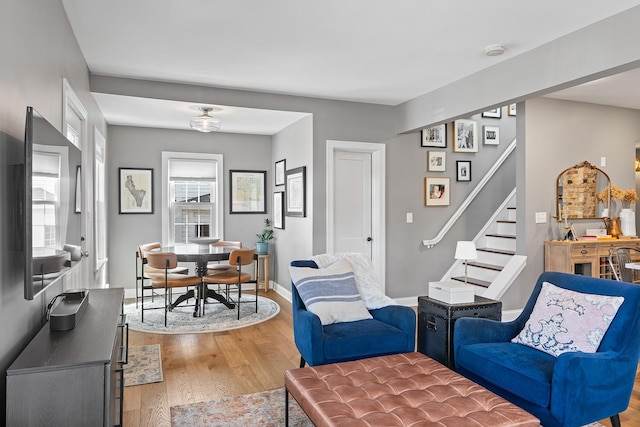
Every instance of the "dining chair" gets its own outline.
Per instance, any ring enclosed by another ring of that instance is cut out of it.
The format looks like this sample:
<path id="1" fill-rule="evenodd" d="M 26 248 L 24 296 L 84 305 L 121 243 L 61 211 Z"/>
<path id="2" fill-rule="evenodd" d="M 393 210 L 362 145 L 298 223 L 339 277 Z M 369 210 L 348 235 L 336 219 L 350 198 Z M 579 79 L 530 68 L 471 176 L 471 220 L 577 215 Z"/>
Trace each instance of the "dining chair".
<path id="1" fill-rule="evenodd" d="M 150 266 L 163 272 L 162 274 L 151 274 L 151 287 L 155 289 L 164 289 L 164 325 L 167 326 L 167 312 L 171 310 L 172 292 L 173 288 L 186 288 L 190 286 L 202 286 L 202 280 L 200 276 L 193 276 L 186 274 L 174 273 L 170 272 L 177 267 L 177 255 L 172 252 L 149 252 L 147 255 L 147 261 Z M 144 298 L 143 301 L 143 308 L 144 306 Z"/>
<path id="2" fill-rule="evenodd" d="M 626 247 L 620 247 L 615 249 L 616 259 L 619 275 L 618 280 L 632 283 L 636 283 L 636 276 L 635 272 L 636 270 L 626 267 L 626 264 L 636 261 L 640 258 L 640 249 L 636 248 Z"/>
<path id="3" fill-rule="evenodd" d="M 144 321 L 144 290 L 151 290 L 152 303 L 153 302 L 154 294 L 152 287 L 144 282 L 150 280 L 152 275 L 164 273 L 162 269 L 155 269 L 148 265 L 147 258 L 147 254 L 152 251 L 159 251 L 162 246 L 160 242 L 152 242 L 138 245 L 136 253 L 136 310 L 138 307 L 138 302 L 142 300 L 142 305 L 141 320 Z M 183 275 L 188 273 L 188 268 L 179 266 L 169 272 Z"/>
<path id="4" fill-rule="evenodd" d="M 231 251 L 229 258 L 229 264 L 234 269 L 224 271 L 214 274 L 208 274 L 202 277 L 205 284 L 226 285 L 228 300 L 235 303 L 238 309 L 237 314 L 238 321 L 240 318 L 240 309 L 241 303 L 254 302 L 254 301 L 241 302 L 242 292 L 242 283 L 255 283 L 255 311 L 258 312 L 258 286 L 256 280 L 252 278 L 250 273 L 242 272 L 242 267 L 254 263 L 255 252 L 256 248 L 248 248 L 246 249 L 235 249 Z M 229 288 L 236 285 L 238 293 L 237 299 L 233 300 L 229 295 Z"/>
<path id="5" fill-rule="evenodd" d="M 207 274 L 216 274 L 228 270 L 232 270 L 235 268 L 226 261 L 217 261 L 215 262 L 209 262 L 207 265 Z M 242 248 L 242 242 L 238 241 L 228 241 L 220 240 L 220 241 L 213 243 L 212 246 Z"/>

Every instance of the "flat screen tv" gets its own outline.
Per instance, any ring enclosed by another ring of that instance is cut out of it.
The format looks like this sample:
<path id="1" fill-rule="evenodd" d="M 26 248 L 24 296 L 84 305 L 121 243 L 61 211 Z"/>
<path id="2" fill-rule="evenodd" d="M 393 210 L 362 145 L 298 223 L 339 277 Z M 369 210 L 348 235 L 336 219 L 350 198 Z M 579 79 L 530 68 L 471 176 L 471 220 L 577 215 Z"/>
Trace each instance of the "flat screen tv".
<path id="1" fill-rule="evenodd" d="M 24 240 L 25 264 L 24 297 L 30 300 L 61 279 L 80 258 L 81 230 L 81 151 L 32 107 L 27 107 L 25 132 L 24 203 Z"/>

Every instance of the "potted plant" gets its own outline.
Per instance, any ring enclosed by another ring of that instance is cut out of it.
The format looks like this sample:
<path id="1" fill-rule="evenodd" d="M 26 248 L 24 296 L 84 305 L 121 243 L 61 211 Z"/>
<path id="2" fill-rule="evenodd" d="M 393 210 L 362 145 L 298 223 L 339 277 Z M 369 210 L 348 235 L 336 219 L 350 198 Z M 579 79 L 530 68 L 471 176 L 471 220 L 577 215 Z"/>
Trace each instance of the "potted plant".
<path id="1" fill-rule="evenodd" d="M 273 239 L 274 235 L 274 230 L 273 232 L 272 224 L 269 218 L 265 218 L 264 223 L 264 229 L 261 233 L 257 234 L 258 240 L 256 244 L 256 252 L 259 254 L 268 254 L 268 249 L 269 241 Z"/>

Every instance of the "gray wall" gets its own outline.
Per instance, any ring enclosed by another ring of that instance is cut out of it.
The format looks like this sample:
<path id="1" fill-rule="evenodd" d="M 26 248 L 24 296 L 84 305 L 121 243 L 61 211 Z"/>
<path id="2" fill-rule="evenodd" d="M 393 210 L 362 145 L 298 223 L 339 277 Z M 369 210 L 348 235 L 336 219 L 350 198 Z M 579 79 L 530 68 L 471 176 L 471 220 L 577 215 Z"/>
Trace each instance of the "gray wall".
<path id="1" fill-rule="evenodd" d="M 110 236 L 109 257 L 110 285 L 118 287 L 135 288 L 135 253 L 137 245 L 162 240 L 162 151 L 211 153 L 223 155 L 225 191 L 228 189 L 229 171 L 237 169 L 267 171 L 267 184 L 273 181 L 271 156 L 272 148 L 271 137 L 267 136 L 220 133 L 203 133 L 187 130 L 173 130 L 116 126 L 110 126 L 109 132 L 108 169 L 109 232 Z M 152 168 L 154 181 L 153 214 L 119 214 L 118 199 L 118 171 L 119 167 L 142 168 Z M 229 214 L 229 195 L 227 190 L 224 195 L 224 239 L 242 241 L 246 247 L 255 247 L 256 235 L 262 230 L 264 218 L 271 216 L 272 197 L 267 197 L 267 214 Z"/>
<path id="2" fill-rule="evenodd" d="M 94 125 L 106 136 L 106 124 L 89 92 L 89 77 L 87 68 L 59 0 L 42 1 L 30 0 L 3 0 L 0 13 L 0 54 L 3 65 L 0 69 L 0 170 L 3 196 L 8 194 L 9 172 L 12 155 L 23 150 L 25 114 L 27 105 L 33 106 L 59 129 L 62 122 L 62 79 L 66 77 L 89 114 L 88 140 L 92 142 Z M 47 302 L 61 290 L 61 285 L 55 286 L 43 296 L 31 301 L 26 301 L 23 296 L 23 273 L 21 259 L 22 253 L 17 253 L 10 245 L 15 228 L 12 217 L 15 206 L 8 198 L 2 197 L 3 203 L 0 212 L 0 322 L 3 326 L 0 336 L 0 393 L 3 403 L 6 389 L 4 371 L 41 327 L 41 319 Z M 4 419 L 5 404 L 1 404 L 0 419 Z"/>

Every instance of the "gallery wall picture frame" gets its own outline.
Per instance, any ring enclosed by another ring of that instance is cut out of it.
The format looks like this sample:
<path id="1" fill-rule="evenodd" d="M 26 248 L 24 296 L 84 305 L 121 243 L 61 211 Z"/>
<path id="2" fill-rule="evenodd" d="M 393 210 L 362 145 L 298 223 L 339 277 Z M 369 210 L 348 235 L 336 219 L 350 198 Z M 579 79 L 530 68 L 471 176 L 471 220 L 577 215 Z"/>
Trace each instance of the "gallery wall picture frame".
<path id="1" fill-rule="evenodd" d="M 285 185 L 286 158 L 281 160 L 276 162 L 275 163 L 274 173 L 275 179 L 275 186 Z"/>
<path id="2" fill-rule="evenodd" d="M 494 126 L 484 125 L 483 128 L 483 137 L 485 145 L 499 145 L 500 139 L 499 135 L 500 131 L 499 126 Z"/>
<path id="3" fill-rule="evenodd" d="M 477 121 L 466 119 L 460 119 L 454 121 L 454 141 L 453 152 L 478 152 L 478 142 Z"/>
<path id="4" fill-rule="evenodd" d="M 516 116 L 517 110 L 516 108 L 517 104 L 515 103 L 513 103 L 508 105 L 507 110 L 508 116 Z"/>
<path id="5" fill-rule="evenodd" d="M 502 116 L 502 107 L 498 107 L 484 112 L 482 114 L 483 119 L 484 118 L 496 118 L 500 119 Z"/>
<path id="6" fill-rule="evenodd" d="M 284 191 L 273 192 L 273 222 L 274 228 L 279 229 L 285 229 L 284 218 L 284 199 L 285 195 Z"/>
<path id="7" fill-rule="evenodd" d="M 153 168 L 119 168 L 119 214 L 153 214 Z"/>
<path id="8" fill-rule="evenodd" d="M 266 171 L 246 170 L 230 170 L 230 214 L 265 214 L 267 211 L 266 196 Z"/>
<path id="9" fill-rule="evenodd" d="M 286 171 L 286 188 L 285 193 L 286 197 L 285 210 L 285 215 L 292 217 L 306 217 L 306 167 L 303 166 Z"/>
<path id="10" fill-rule="evenodd" d="M 472 162 L 470 161 L 456 161 L 456 180 L 460 182 L 471 182 L 471 174 L 472 168 L 471 170 Z"/>
<path id="11" fill-rule="evenodd" d="M 427 147 L 446 148 L 447 144 L 446 130 L 447 128 L 446 124 L 442 124 L 434 126 L 421 130 L 421 147 Z"/>
<path id="12" fill-rule="evenodd" d="M 424 182 L 424 194 L 425 206 L 448 206 L 450 203 L 450 195 L 451 191 L 450 178 L 440 177 L 425 177 Z"/>
<path id="13" fill-rule="evenodd" d="M 427 154 L 427 170 L 435 172 L 442 172 L 446 171 L 446 151 L 429 151 Z"/>

